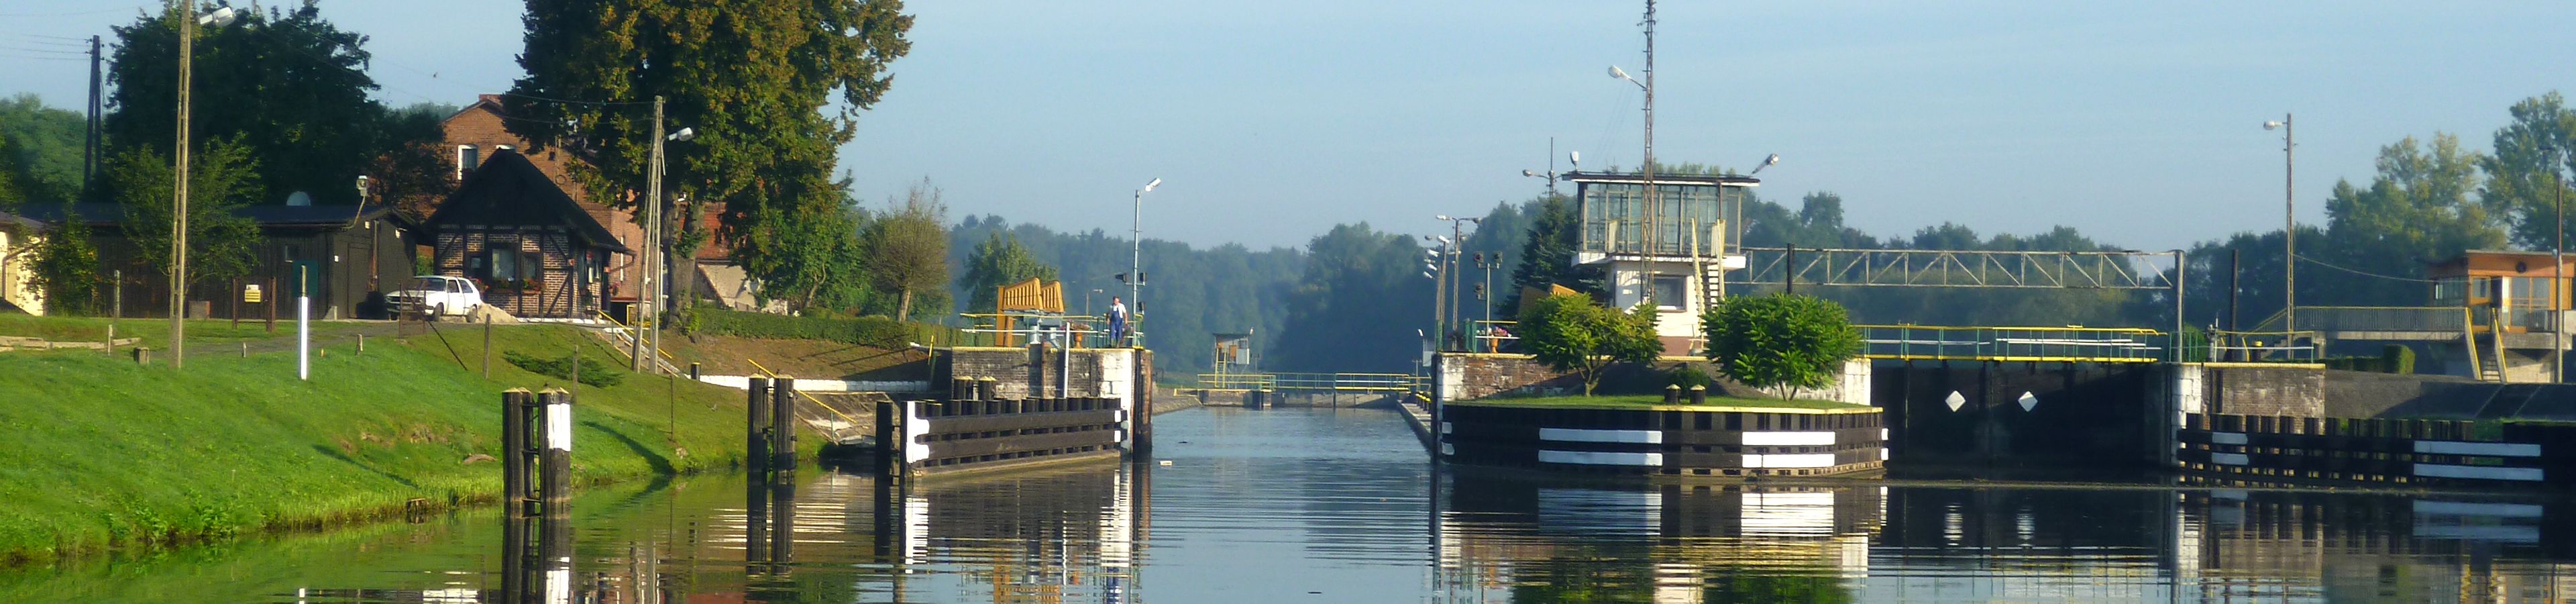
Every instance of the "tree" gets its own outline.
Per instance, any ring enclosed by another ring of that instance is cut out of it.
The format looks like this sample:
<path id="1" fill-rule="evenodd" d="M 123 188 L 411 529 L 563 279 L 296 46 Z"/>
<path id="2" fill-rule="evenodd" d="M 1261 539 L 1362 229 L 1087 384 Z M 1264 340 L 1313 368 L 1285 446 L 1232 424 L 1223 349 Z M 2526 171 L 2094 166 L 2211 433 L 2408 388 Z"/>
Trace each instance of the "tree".
<path id="1" fill-rule="evenodd" d="M 736 0 L 678 3 L 661 0 L 530 0 L 523 21 L 527 29 L 519 62 L 528 74 L 516 81 L 507 102 L 511 128 L 538 148 L 563 147 L 588 161 L 575 164 L 574 173 L 594 199 L 634 207 L 648 177 L 654 97 L 664 98 L 667 124 L 695 129 L 694 140 L 666 144 L 666 205 L 685 196 L 692 208 L 666 208 L 664 214 L 686 223 L 701 214 L 694 204 L 722 203 L 719 229 L 739 260 L 758 264 L 760 254 L 782 251 L 771 243 L 804 235 L 765 232 L 800 227 L 776 222 L 840 211 L 842 194 L 831 187 L 837 147 L 854 139 L 856 116 L 879 101 L 891 85 L 886 67 L 911 49 L 905 36 L 912 23 L 898 0 L 818 0 L 807 2 Z M 692 224 L 673 237 L 673 254 L 690 259 L 706 238 Z"/>
<path id="2" fill-rule="evenodd" d="M 1283 288 L 1285 314 L 1277 343 L 1264 363 L 1282 370 L 1328 372 L 1369 370 L 1388 371 L 1410 367 L 1422 345 L 1419 329 L 1429 325 L 1434 301 L 1431 280 L 1421 277 L 1422 250 L 1409 235 L 1376 231 L 1365 223 L 1339 225 L 1309 241 L 1305 263 L 1295 282 Z M 1165 288 L 1150 290 L 1149 300 L 1170 300 Z M 1156 283 L 1170 283 L 1158 267 L 1151 279 Z"/>
<path id="3" fill-rule="evenodd" d="M 966 271 L 959 281 L 969 292 L 969 309 L 978 312 L 997 312 L 997 288 L 1033 278 L 1051 281 L 1058 280 L 1056 268 L 1037 261 L 1020 243 L 1017 237 L 993 233 L 982 243 L 976 245 L 966 265 Z"/>
<path id="4" fill-rule="evenodd" d="M 13 189 L 0 191 L 0 200 L 73 201 L 81 194 L 85 129 L 85 118 L 78 112 L 45 106 L 35 94 L 22 94 L 0 100 L 0 177 L 12 181 Z"/>
<path id="5" fill-rule="evenodd" d="M 99 301 L 100 277 L 98 256 L 87 221 L 80 217 L 67 215 L 61 221 L 47 229 L 43 240 L 25 252 L 31 255 L 26 259 L 30 274 L 29 283 L 43 293 L 48 314 L 76 314 L 96 310 Z M 14 260 L 0 257 L 0 262 Z"/>
<path id="6" fill-rule="evenodd" d="M 371 203 L 390 203 L 399 212 L 416 221 L 425 220 L 454 189 L 459 182 L 450 176 L 454 160 L 439 139 L 418 144 L 401 146 L 377 156 L 367 169 L 371 177 L 368 194 Z M 445 119 L 461 110 L 452 104 L 422 102 L 393 111 L 391 119 L 403 131 L 443 131 Z"/>
<path id="7" fill-rule="evenodd" d="M 2499 214 L 2510 213 L 2519 218 L 2513 221 L 2512 241 L 2527 249 L 2552 249 L 2557 242 L 2559 227 L 2555 224 L 2557 196 L 2568 193 L 2568 170 L 2576 168 L 2576 108 L 2568 108 L 2561 94 L 2555 91 L 2518 102 L 2508 109 L 2513 121 L 2493 134 L 2493 155 L 2480 158 L 2478 162 L 2488 176 L 2480 190 L 2481 198 Z"/>
<path id="8" fill-rule="evenodd" d="M 1654 361 L 1663 348 L 1654 331 L 1654 310 L 1644 305 L 1626 312 L 1603 306 L 1583 295 L 1554 295 L 1541 300 L 1519 315 L 1520 345 L 1538 361 L 1558 371 L 1577 372 L 1582 380 L 1584 396 L 1591 396 L 1607 367 L 1614 363 L 1646 363 Z"/>
<path id="9" fill-rule="evenodd" d="M 2329 219 L 2322 247 L 2313 252 L 2302 250 L 2301 257 L 2322 257 L 2339 266 L 2353 268 L 2381 278 L 2348 275 L 2319 282 L 2321 298 L 2302 293 L 2304 299 L 2355 305 L 2411 305 L 2423 303 L 2421 289 L 2387 279 L 2418 277 L 2427 263 L 2456 255 L 2465 250 L 2502 247 L 2506 241 L 2505 218 L 2475 197 L 2482 181 L 2478 165 L 2487 161 L 2481 154 L 2462 148 L 2456 136 L 2436 132 L 2429 147 L 2410 137 L 2382 148 L 2377 162 L 2378 174 L 2366 189 L 2339 180 L 2325 204 Z M 2537 228 L 2547 230 L 2549 213 L 2542 212 Z M 2547 241 L 2549 233 L 2534 234 Z"/>
<path id="10" fill-rule="evenodd" d="M 1808 295 L 1784 294 L 1730 297 L 1701 317 L 1703 332 L 1707 340 L 1707 354 L 1731 379 L 1756 388 L 1778 388 L 1783 399 L 1795 397 L 1800 389 L 1822 388 L 1844 362 L 1861 352 L 1861 341 L 1841 305 Z"/>
<path id="11" fill-rule="evenodd" d="M 861 238 L 866 216 L 854 201 L 838 209 L 790 218 L 773 217 L 771 223 L 779 227 L 765 230 L 746 245 L 757 246 L 762 252 L 745 257 L 744 268 L 761 279 L 760 299 L 786 301 L 792 310 L 825 309 L 852 312 L 865 303 L 870 284 L 866 255 Z M 764 208 L 762 212 L 788 212 L 787 208 Z"/>
<path id="12" fill-rule="evenodd" d="M 925 179 L 910 188 L 900 202 L 889 198 L 887 210 L 870 224 L 865 241 L 872 279 L 878 290 L 899 296 L 895 318 L 907 321 L 917 292 L 941 288 L 948 282 L 947 243 L 944 222 L 945 207 L 941 200 L 941 192 Z"/>
<path id="13" fill-rule="evenodd" d="M 1545 288 L 1551 285 L 1561 285 L 1579 292 L 1596 295 L 1602 292 L 1602 271 L 1598 268 L 1574 264 L 1574 254 L 1580 242 L 1581 221 L 1574 203 L 1564 196 L 1543 196 L 1534 211 L 1512 274 L 1512 283 L 1516 286 L 1505 300 L 1507 307 L 1517 309 L 1521 304 L 1519 289 L 1526 287 Z"/>
<path id="14" fill-rule="evenodd" d="M 184 282 L 191 284 L 219 281 L 246 274 L 254 261 L 254 249 L 261 237 L 255 224 L 235 213 L 236 208 L 255 202 L 262 194 L 257 178 L 260 164 L 247 146 L 229 139 L 217 141 L 193 156 L 188 213 L 188 273 Z M 135 263 L 168 275 L 171 247 L 173 162 L 146 148 L 132 148 L 117 156 L 109 165 L 108 177 L 124 209 L 124 231 L 135 247 Z"/>
<path id="15" fill-rule="evenodd" d="M 301 191 L 324 204 L 356 204 L 355 178 L 376 168 L 380 156 L 435 142 L 444 135 L 435 121 L 401 120 L 370 95 L 379 87 L 364 70 L 371 55 L 362 49 L 366 36 L 340 29 L 320 16 L 317 4 L 306 2 L 295 8 L 243 13 L 242 21 L 228 27 L 200 27 L 193 51 L 192 143 L 202 146 L 213 140 L 234 139 L 267 166 L 255 175 L 261 192 L 280 195 Z M 174 5 L 113 29 L 118 39 L 107 76 L 112 91 L 107 100 L 114 111 L 105 118 L 106 137 L 120 147 L 142 147 L 166 157 L 174 150 L 178 5 Z"/>

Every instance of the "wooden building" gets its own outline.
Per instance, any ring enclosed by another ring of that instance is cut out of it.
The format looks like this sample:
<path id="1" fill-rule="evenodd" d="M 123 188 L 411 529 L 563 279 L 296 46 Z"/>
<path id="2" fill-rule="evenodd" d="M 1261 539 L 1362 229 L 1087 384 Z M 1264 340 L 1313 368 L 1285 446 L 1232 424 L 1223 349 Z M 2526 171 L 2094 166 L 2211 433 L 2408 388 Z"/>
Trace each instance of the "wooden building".
<path id="1" fill-rule="evenodd" d="M 234 213 L 253 222 L 260 234 L 248 272 L 240 278 L 190 284 L 191 316 L 264 318 L 272 310 L 262 305 L 234 305 L 244 285 L 260 284 L 264 300 L 292 301 L 299 272 L 310 280 L 313 317 L 327 319 L 386 317 L 382 294 L 409 281 L 413 268 L 413 249 L 404 243 L 406 223 L 386 205 L 254 205 L 237 208 Z M 19 209 L 24 218 L 46 223 L 75 219 L 86 221 L 98 249 L 102 279 L 121 274 L 124 279 L 117 287 L 101 292 L 108 300 L 122 300 L 124 308 L 107 310 L 128 317 L 167 316 L 169 290 L 163 267 L 145 264 L 126 232 L 124 207 L 118 204 L 30 204 Z M 292 305 L 279 307 L 278 316 L 292 317 Z"/>
<path id="2" fill-rule="evenodd" d="M 481 284 L 485 302 L 520 317 L 591 319 L 607 308 L 610 291 L 605 271 L 614 259 L 631 252 L 614 234 L 535 165 L 512 149 L 495 150 L 464 178 L 457 190 L 440 203 L 418 231 L 417 241 L 432 247 L 434 274 L 470 278 Z"/>

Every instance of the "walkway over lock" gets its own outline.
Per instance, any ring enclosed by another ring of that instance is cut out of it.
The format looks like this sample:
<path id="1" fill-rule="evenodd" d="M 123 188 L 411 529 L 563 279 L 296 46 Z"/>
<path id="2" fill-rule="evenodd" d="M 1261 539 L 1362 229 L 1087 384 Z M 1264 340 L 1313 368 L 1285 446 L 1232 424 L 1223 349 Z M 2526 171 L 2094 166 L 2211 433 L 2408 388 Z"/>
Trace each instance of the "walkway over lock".
<path id="1" fill-rule="evenodd" d="M 1419 391 L 1427 387 L 1425 377 L 1406 374 L 1372 373 L 1230 373 L 1226 374 L 1199 374 L 1199 379 L 1206 389 L 1219 390 L 1320 391 L 1345 392 L 1400 392 Z"/>

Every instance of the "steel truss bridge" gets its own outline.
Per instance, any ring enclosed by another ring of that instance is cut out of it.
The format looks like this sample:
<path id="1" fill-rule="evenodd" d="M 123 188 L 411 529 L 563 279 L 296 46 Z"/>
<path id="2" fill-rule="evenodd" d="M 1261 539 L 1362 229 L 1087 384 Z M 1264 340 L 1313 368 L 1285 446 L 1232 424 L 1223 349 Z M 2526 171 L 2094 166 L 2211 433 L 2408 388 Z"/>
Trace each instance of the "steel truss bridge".
<path id="1" fill-rule="evenodd" d="M 1924 250 L 1879 250 L 1787 247 L 1779 248 L 1745 247 L 1746 267 L 1730 274 L 1728 285 L 1793 284 L 1827 286 L 2020 288 L 2053 289 L 2176 290 L 2177 272 L 2158 271 L 2157 264 L 2181 261 L 2181 252 L 2107 251 L 2083 252 Z"/>

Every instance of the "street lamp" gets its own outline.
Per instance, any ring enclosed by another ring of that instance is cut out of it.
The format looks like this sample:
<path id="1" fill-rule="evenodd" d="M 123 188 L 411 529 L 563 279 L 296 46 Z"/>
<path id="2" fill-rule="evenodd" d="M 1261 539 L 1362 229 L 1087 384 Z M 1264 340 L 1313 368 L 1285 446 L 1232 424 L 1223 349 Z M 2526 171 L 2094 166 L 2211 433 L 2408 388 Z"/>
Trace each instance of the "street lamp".
<path id="1" fill-rule="evenodd" d="M 1443 328 L 1442 337 L 1445 341 L 1449 332 L 1446 328 L 1455 323 L 1460 323 L 1456 306 L 1460 300 L 1457 290 L 1461 281 L 1453 270 L 1460 255 L 1464 240 L 1463 225 L 1471 223 L 1481 224 L 1481 218 L 1435 215 L 1435 219 L 1451 222 L 1453 231 L 1452 237 L 1433 236 L 1444 248 L 1440 260 L 1438 291 L 1435 297 L 1439 304 L 1436 326 Z"/>
<path id="2" fill-rule="evenodd" d="M 1162 179 L 1155 178 L 1134 192 L 1134 225 L 1131 231 L 1131 268 L 1128 281 L 1131 289 L 1129 299 L 1134 301 L 1135 307 L 1134 317 L 1129 318 L 1128 336 L 1135 342 L 1142 342 L 1138 336 L 1141 316 L 1144 306 L 1141 299 L 1141 288 L 1143 277 L 1141 270 L 1141 198 L 1144 193 L 1150 192 L 1162 183 Z"/>
<path id="3" fill-rule="evenodd" d="M 1645 42 L 1645 68 L 1643 81 L 1630 76 L 1616 65 L 1609 68 L 1609 75 L 1636 85 L 1644 92 L 1643 113 L 1643 158 L 1641 170 L 1645 214 L 1643 240 L 1645 251 L 1643 256 L 1647 275 L 1640 293 L 1648 304 L 1654 303 L 1654 286 L 1657 271 L 1656 256 L 1659 252 L 1655 220 L 1659 216 L 1654 178 L 1655 163 L 1653 142 L 1654 124 L 1654 36 L 1657 20 L 1654 0 L 1647 0 L 1643 21 Z"/>
<path id="4" fill-rule="evenodd" d="M 222 28 L 235 23 L 240 13 L 227 5 L 203 16 L 196 15 L 194 0 L 183 0 L 179 25 L 178 84 L 176 108 L 176 142 L 174 157 L 171 289 L 171 316 L 170 356 L 173 369 L 184 366 L 184 320 L 186 308 L 187 237 L 191 134 L 193 40 L 198 25 Z"/>
<path id="5" fill-rule="evenodd" d="M 2281 129 L 2284 134 L 2285 170 L 2285 205 L 2284 330 L 2291 333 L 2284 336 L 2285 341 L 2293 338 L 2297 328 L 2295 321 L 2295 273 L 2296 261 L 2295 248 L 2294 179 L 2295 163 L 2294 156 L 2295 142 L 2293 125 L 2290 114 L 2285 113 L 2284 120 L 2264 122 L 2265 130 Z"/>
<path id="6" fill-rule="evenodd" d="M 1522 170 L 1521 174 L 1526 177 L 1545 178 L 1549 195 L 1552 199 L 1557 193 L 1556 183 L 1560 179 L 1555 169 L 1554 137 L 1550 137 L 1548 158 L 1550 163 L 1546 173 L 1541 173 L 1531 170 Z"/>
<path id="7" fill-rule="evenodd" d="M 1742 208 L 1744 192 L 1739 190 L 1731 209 L 1732 213 L 1728 225 L 1730 233 L 1725 244 L 1732 244 L 1738 250 L 1742 250 L 1743 229 Z M 1780 154 L 1772 153 L 1759 163 L 1747 176 L 1758 175 L 1763 169 L 1778 164 L 1781 158 Z M 1722 300 L 1727 294 L 1725 280 L 1719 279 L 1717 296 Z M 1723 244 L 1717 251 L 1722 263 L 1727 255 Z M 1722 187 L 1720 193 L 1723 197 L 1724 191 Z"/>

